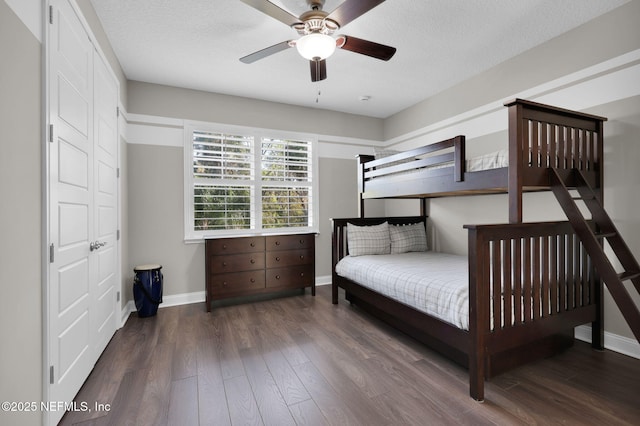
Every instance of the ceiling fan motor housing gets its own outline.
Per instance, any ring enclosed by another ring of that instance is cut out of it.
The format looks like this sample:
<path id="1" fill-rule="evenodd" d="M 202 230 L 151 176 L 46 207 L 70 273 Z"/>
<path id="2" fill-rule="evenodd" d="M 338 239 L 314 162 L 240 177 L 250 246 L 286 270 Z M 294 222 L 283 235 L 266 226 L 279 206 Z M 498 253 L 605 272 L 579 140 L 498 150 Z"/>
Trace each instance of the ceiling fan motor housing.
<path id="1" fill-rule="evenodd" d="M 336 21 L 326 18 L 328 14 L 322 10 L 322 3 L 318 3 L 319 6 L 314 6 L 310 0 L 310 5 L 312 9 L 302 14 L 299 18 L 302 22 L 293 24 L 292 26 L 299 34 L 304 35 L 313 33 L 317 33 L 329 35 L 341 27 Z"/>

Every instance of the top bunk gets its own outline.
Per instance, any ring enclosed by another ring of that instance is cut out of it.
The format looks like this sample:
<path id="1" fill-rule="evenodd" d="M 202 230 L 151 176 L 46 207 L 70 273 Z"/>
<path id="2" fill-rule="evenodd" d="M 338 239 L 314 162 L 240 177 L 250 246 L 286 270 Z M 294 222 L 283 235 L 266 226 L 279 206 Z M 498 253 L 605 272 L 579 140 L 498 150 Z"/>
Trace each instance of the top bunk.
<path id="1" fill-rule="evenodd" d="M 360 199 L 399 198 L 427 198 L 458 195 L 508 193 L 513 196 L 516 204 L 521 201 L 521 192 L 549 189 L 549 168 L 560 169 L 563 174 L 569 176 L 574 168 L 582 171 L 589 181 L 590 185 L 598 191 L 602 189 L 603 143 L 603 124 L 606 118 L 520 99 L 515 99 L 504 104 L 508 109 L 508 145 L 506 149 L 478 157 L 465 158 L 465 136 L 460 136 L 407 151 L 377 158 L 371 155 L 358 155 Z"/>

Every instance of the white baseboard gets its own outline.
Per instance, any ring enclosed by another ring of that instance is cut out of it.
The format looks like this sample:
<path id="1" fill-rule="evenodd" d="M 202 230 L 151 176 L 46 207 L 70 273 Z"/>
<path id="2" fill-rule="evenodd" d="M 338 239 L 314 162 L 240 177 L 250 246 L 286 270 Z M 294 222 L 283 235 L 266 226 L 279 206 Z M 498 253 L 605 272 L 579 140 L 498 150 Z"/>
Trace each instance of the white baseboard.
<path id="1" fill-rule="evenodd" d="M 611 333 L 605 331 L 604 336 L 604 344 L 605 348 L 640 360 L 640 343 L 633 339 Z M 591 343 L 592 339 L 591 326 L 582 325 L 575 328 L 575 338 L 579 340 Z"/>
<path id="2" fill-rule="evenodd" d="M 163 296 L 163 302 L 159 306 L 159 308 L 164 308 L 174 306 L 196 303 L 204 302 L 206 300 L 205 291 L 198 291 L 198 292 L 178 294 L 176 295 Z"/>
<path id="3" fill-rule="evenodd" d="M 121 319 L 120 328 L 125 324 L 129 317 L 131 313 L 136 311 L 135 305 L 133 300 L 129 300 L 126 304 L 122 309 L 121 315 Z"/>
<path id="4" fill-rule="evenodd" d="M 163 308 L 202 302 L 205 302 L 205 291 L 200 291 L 198 292 L 186 293 L 175 295 L 163 296 L 163 301 L 159 306 L 159 308 Z M 134 301 L 130 299 L 122 310 L 120 327 L 124 326 L 132 312 L 137 312 Z"/>
<path id="5" fill-rule="evenodd" d="M 332 282 L 332 276 L 330 275 L 327 275 L 323 276 L 317 276 L 315 280 L 315 282 L 316 286 L 325 285 L 330 285 Z"/>

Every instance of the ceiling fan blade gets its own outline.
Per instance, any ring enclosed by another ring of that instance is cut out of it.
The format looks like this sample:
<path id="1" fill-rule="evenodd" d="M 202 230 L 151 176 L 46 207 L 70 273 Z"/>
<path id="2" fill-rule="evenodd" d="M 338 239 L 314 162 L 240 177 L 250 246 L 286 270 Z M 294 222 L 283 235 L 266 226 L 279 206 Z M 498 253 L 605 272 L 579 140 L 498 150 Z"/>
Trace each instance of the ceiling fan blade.
<path id="1" fill-rule="evenodd" d="M 386 0 L 347 0 L 339 6 L 328 15 L 327 18 L 336 22 L 342 27 L 385 1 Z"/>
<path id="2" fill-rule="evenodd" d="M 300 19 L 285 10 L 266 0 L 239 0 L 244 3 L 258 10 L 275 19 L 280 21 L 289 26 L 300 23 Z"/>
<path id="3" fill-rule="evenodd" d="M 327 78 L 326 67 L 326 59 L 320 60 L 310 60 L 311 78 L 311 82 L 315 82 L 323 80 Z"/>
<path id="4" fill-rule="evenodd" d="M 255 52 L 240 58 L 240 61 L 244 63 L 249 64 L 274 54 L 292 47 L 292 41 L 285 41 L 279 43 Z"/>
<path id="5" fill-rule="evenodd" d="M 337 37 L 337 47 L 385 61 L 387 61 L 393 57 L 396 52 L 396 48 L 365 40 L 350 36 L 341 35 Z M 343 38 L 345 42 L 341 42 Z"/>

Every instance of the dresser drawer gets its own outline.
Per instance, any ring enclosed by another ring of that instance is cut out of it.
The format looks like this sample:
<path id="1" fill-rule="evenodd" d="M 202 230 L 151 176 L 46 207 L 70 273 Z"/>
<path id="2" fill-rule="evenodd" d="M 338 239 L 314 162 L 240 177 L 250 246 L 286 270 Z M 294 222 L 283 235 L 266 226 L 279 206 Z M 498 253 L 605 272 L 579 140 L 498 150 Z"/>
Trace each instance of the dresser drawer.
<path id="1" fill-rule="evenodd" d="M 265 274 L 263 269 L 258 271 L 254 271 L 230 273 L 217 275 L 213 278 L 211 288 L 212 296 L 228 296 L 234 294 L 245 294 L 253 290 L 260 290 L 265 288 Z"/>
<path id="2" fill-rule="evenodd" d="M 311 294 L 315 296 L 315 233 L 290 235 L 251 236 L 229 238 L 207 239 L 205 245 L 206 284 L 205 299 L 207 311 L 210 311 L 212 302 L 223 299 L 249 296 L 278 291 L 311 287 Z"/>
<path id="3" fill-rule="evenodd" d="M 241 253 L 262 252 L 265 248 L 265 241 L 264 237 L 260 237 L 251 237 L 216 239 L 207 240 L 207 253 L 211 255 L 219 255 Z"/>
<path id="4" fill-rule="evenodd" d="M 263 251 L 258 253 L 249 253 L 220 256 L 211 256 L 209 259 L 209 264 L 210 272 L 214 274 L 243 271 L 265 269 L 265 255 Z"/>
<path id="5" fill-rule="evenodd" d="M 312 250 L 308 249 L 299 250 L 277 251 L 267 252 L 266 257 L 266 264 L 267 268 L 285 267 L 299 265 L 306 265 L 312 263 L 314 254 Z"/>
<path id="6" fill-rule="evenodd" d="M 286 268 L 282 268 L 268 269 L 266 272 L 266 288 L 299 288 L 311 286 L 314 281 L 312 265 L 305 265 L 303 266 L 297 266 Z"/>
<path id="7" fill-rule="evenodd" d="M 314 246 L 314 234 L 303 234 L 301 235 L 270 236 L 266 237 L 266 250 L 290 250 L 295 249 L 310 248 Z"/>

